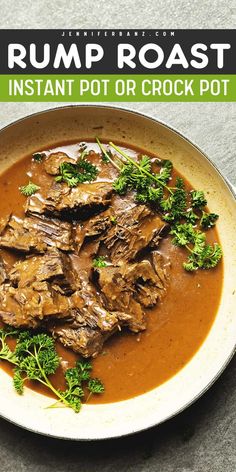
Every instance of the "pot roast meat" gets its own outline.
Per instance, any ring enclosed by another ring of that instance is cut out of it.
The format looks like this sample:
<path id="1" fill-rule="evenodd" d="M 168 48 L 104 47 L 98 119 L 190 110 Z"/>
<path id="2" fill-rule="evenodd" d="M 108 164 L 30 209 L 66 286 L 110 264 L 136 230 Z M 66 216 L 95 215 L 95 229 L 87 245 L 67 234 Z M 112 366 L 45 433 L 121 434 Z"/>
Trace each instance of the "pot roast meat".
<path id="1" fill-rule="evenodd" d="M 77 327 L 85 324 L 92 328 L 98 328 L 103 332 L 109 332 L 116 328 L 120 325 L 120 316 L 123 322 L 131 317 L 125 314 L 123 316 L 113 312 L 119 310 L 107 310 L 107 308 L 103 306 L 101 298 L 97 292 L 95 287 L 89 279 L 89 272 L 83 268 L 78 274 L 78 278 L 80 286 L 80 289 L 71 296 L 71 301 L 74 308 L 73 313 L 73 326 Z"/>
<path id="2" fill-rule="evenodd" d="M 163 291 L 165 290 L 165 286 L 160 279 L 158 275 L 152 266 L 149 260 L 143 260 L 139 262 L 132 264 L 124 264 L 121 268 L 122 277 L 127 281 L 127 283 L 133 284 L 133 290 L 135 299 L 143 306 L 147 308 L 153 307 L 157 302 L 159 298 L 163 295 Z M 160 268 L 161 266 L 161 260 L 160 262 Z"/>
<path id="3" fill-rule="evenodd" d="M 73 351 L 77 352 L 86 357 L 90 356 L 95 357 L 102 349 L 104 342 L 112 335 L 116 332 L 121 330 L 121 326 L 129 325 L 133 315 L 117 310 L 108 310 L 102 302 L 102 298 L 97 292 L 95 287 L 91 282 L 89 278 L 89 273 L 84 269 L 80 269 L 78 276 L 80 280 L 80 290 L 76 291 L 70 298 L 72 308 L 69 319 L 64 322 L 63 325 L 55 323 L 51 329 L 54 336 L 66 347 L 70 347 Z"/>
<path id="4" fill-rule="evenodd" d="M 75 163 L 75 160 L 69 157 L 66 153 L 62 152 L 56 152 L 58 153 L 53 153 L 46 157 L 43 162 L 44 168 L 47 173 L 54 176 L 59 175 L 60 171 L 60 165 L 65 162 L 74 163 Z"/>
<path id="5" fill-rule="evenodd" d="M 60 341 L 64 346 L 69 348 L 85 357 L 96 357 L 102 350 L 104 342 L 115 333 L 121 330 L 121 326 L 126 326 L 131 316 L 120 312 L 106 312 L 106 320 L 101 318 L 101 314 L 96 313 L 95 317 L 90 317 L 88 312 L 86 317 L 87 323 L 85 321 L 83 315 L 78 316 L 72 321 L 66 321 L 62 323 L 55 323 L 50 329 L 54 337 Z M 95 325 L 98 319 L 102 320 L 102 329 Z M 104 312 L 104 308 L 100 306 L 100 310 Z"/>
<path id="6" fill-rule="evenodd" d="M 113 213 L 112 215 L 111 208 L 102 212 L 97 215 L 92 216 L 89 220 L 75 224 L 74 229 L 74 238 L 75 246 L 78 253 L 86 238 L 93 238 L 99 236 L 107 231 L 112 225 L 112 219 Z"/>
<path id="7" fill-rule="evenodd" d="M 162 256 L 156 252 L 154 256 L 157 262 L 155 270 L 149 259 L 134 263 L 124 263 L 118 267 L 111 266 L 96 268 L 94 272 L 97 283 L 103 295 L 105 306 L 110 310 L 117 310 L 130 315 L 131 319 L 126 321 L 130 330 L 136 332 L 146 328 L 146 318 L 142 308 L 152 308 L 164 294 L 166 289 L 167 277 L 160 279 L 159 271 L 162 277 L 164 273 Z"/>
<path id="8" fill-rule="evenodd" d="M 65 251 L 70 251 L 73 249 L 72 228 L 72 223 L 61 221 L 54 218 L 51 219 L 47 218 L 43 215 L 36 215 L 24 218 L 23 220 L 13 215 L 5 219 L 5 225 L 2 223 L 0 227 L 1 232 L 0 235 L 0 247 L 13 249 L 27 253 L 33 252 L 37 252 L 41 253 L 46 251 L 48 247 L 55 247 Z"/>
<path id="9" fill-rule="evenodd" d="M 36 283 L 34 283 L 29 287 L 20 288 L 20 287 L 15 288 L 8 284 L 1 285 L 0 290 L 0 314 L 2 321 L 9 325 L 19 328 L 35 328 L 40 327 L 45 319 L 52 317 L 59 319 L 63 317 L 67 317 L 70 309 L 70 299 L 51 289 L 51 288 L 47 282 Z"/>
<path id="10" fill-rule="evenodd" d="M 105 306 L 106 306 L 108 310 L 118 310 L 123 313 L 130 316 L 126 323 L 131 331 L 138 332 L 146 329 L 146 318 L 141 306 L 134 298 L 134 284 L 130 281 L 126 280 L 122 272 L 122 268 L 109 266 L 104 268 L 98 268 L 95 273 L 98 274 L 98 285 L 104 297 Z"/>
<path id="11" fill-rule="evenodd" d="M 88 218 L 88 216 L 102 210 L 111 203 L 112 189 L 112 184 L 105 182 L 85 183 L 72 188 L 65 183 L 58 183 L 54 182 L 45 196 L 41 195 L 39 192 L 31 197 L 28 197 L 25 210 L 27 214 L 43 214 L 67 218 L 72 216 L 79 217 Z"/>
<path id="12" fill-rule="evenodd" d="M 0 257 L 0 287 L 7 279 L 7 273 L 5 265 L 3 260 L 1 256 Z"/>
<path id="13" fill-rule="evenodd" d="M 23 222 L 23 227 L 31 232 L 34 231 L 40 236 L 45 244 L 50 247 L 55 247 L 64 251 L 69 251 L 73 250 L 73 231 L 72 224 L 55 218 L 48 218 L 43 215 L 33 215 L 30 217 L 26 217 Z"/>
<path id="14" fill-rule="evenodd" d="M 23 221 L 19 218 L 14 216 L 10 216 L 5 219 L 5 226 L 3 219 L 1 222 L 0 247 L 4 248 L 13 249 L 22 252 L 26 253 L 35 252 L 43 252 L 46 250 L 47 246 L 40 235 L 35 231 L 28 232 L 30 230 L 23 228 Z"/>
<path id="15" fill-rule="evenodd" d="M 169 259 L 165 260 L 164 259 L 162 255 L 157 251 L 152 251 L 151 256 L 151 261 L 154 269 L 159 279 L 159 284 L 160 288 L 164 288 L 165 289 L 170 273 L 170 263 Z"/>
<path id="16" fill-rule="evenodd" d="M 9 278 L 13 286 L 21 288 L 30 287 L 32 283 L 37 282 L 50 281 L 54 290 L 61 292 L 62 294 L 69 295 L 75 291 L 77 286 L 76 276 L 72 268 L 69 256 L 62 253 L 55 249 L 53 249 L 42 255 L 31 256 L 22 261 L 16 262 L 9 273 Z"/>
<path id="17" fill-rule="evenodd" d="M 144 205 L 137 205 L 129 209 L 118 214 L 116 218 L 116 224 L 110 228 L 103 239 L 106 246 L 109 250 L 112 263 L 118 264 L 122 261 L 128 261 L 132 260 L 143 250 L 152 243 L 155 238 L 157 244 L 166 225 L 151 209 Z"/>
<path id="18" fill-rule="evenodd" d="M 71 349 L 75 352 L 80 354 L 84 357 L 95 357 L 102 351 L 103 345 L 111 333 L 110 332 L 108 336 L 101 332 L 102 331 L 92 329 L 88 327 L 83 327 L 75 329 L 65 325 L 66 326 L 56 326 L 52 333 L 55 338 L 59 341 L 67 348 Z"/>

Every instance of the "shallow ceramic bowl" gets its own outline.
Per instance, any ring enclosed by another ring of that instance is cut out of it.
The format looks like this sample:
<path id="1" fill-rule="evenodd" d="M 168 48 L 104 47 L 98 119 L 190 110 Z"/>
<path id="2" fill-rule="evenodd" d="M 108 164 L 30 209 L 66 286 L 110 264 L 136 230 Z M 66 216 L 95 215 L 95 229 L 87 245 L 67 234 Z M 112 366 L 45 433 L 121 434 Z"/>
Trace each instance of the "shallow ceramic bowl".
<path id="1" fill-rule="evenodd" d="M 72 106 L 50 110 L 30 116 L 7 127 L 0 132 L 0 172 L 22 157 L 37 150 L 65 141 L 92 138 L 97 134 L 102 139 L 121 141 L 134 145 L 173 161 L 174 165 L 195 187 L 208 191 L 207 196 L 211 211 L 221 214 L 218 226 L 219 234 L 224 253 L 224 277 L 222 297 L 215 321 L 205 341 L 189 363 L 173 377 L 160 386 L 145 394 L 122 402 L 99 405 L 85 405 L 77 416 L 71 409 L 44 409 L 51 404 L 51 399 L 27 389 L 23 396 L 19 396 L 14 392 L 9 376 L 0 369 L 0 415 L 18 425 L 38 433 L 60 438 L 78 440 L 90 440 L 117 437 L 137 432 L 158 424 L 179 413 L 206 391 L 222 372 L 235 351 L 236 329 L 235 303 L 236 299 L 235 287 L 236 273 L 236 205 L 234 196 L 228 185 L 215 167 L 199 149 L 177 132 L 154 119 L 131 111 L 107 106 Z"/>

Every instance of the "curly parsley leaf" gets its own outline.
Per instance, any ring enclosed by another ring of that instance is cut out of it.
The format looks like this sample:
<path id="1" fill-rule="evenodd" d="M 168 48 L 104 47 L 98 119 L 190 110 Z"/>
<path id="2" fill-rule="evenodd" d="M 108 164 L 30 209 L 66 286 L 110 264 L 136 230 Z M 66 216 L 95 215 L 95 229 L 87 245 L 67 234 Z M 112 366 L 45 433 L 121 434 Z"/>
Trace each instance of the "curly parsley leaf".
<path id="1" fill-rule="evenodd" d="M 215 226 L 216 222 L 219 217 L 220 216 L 214 213 L 207 213 L 204 211 L 202 211 L 202 216 L 200 222 L 201 227 L 205 229 L 209 229 Z"/>
<path id="2" fill-rule="evenodd" d="M 52 337 L 51 337 L 46 334 L 39 334 L 33 335 L 29 332 L 24 332 L 19 337 L 16 344 L 15 353 L 19 362 L 18 365 L 21 371 L 24 371 L 29 379 L 41 380 L 41 381 L 45 380 L 47 376 L 55 373 L 59 365 L 59 357 L 55 348 L 55 343 Z"/>
<path id="3" fill-rule="evenodd" d="M 99 256 L 93 259 L 93 267 L 100 268 L 106 267 L 107 265 L 106 260 L 105 262 L 105 257 L 103 256 Z"/>
<path id="4" fill-rule="evenodd" d="M 191 208 L 187 210 L 185 216 L 186 221 L 193 224 L 194 226 L 199 219 L 199 216 L 194 212 L 192 208 Z"/>
<path id="5" fill-rule="evenodd" d="M 52 391 L 57 398 L 57 402 L 48 408 L 52 408 L 61 404 L 72 409 L 77 413 L 81 410 L 81 402 L 84 395 L 84 389 L 88 388 L 90 395 L 93 393 L 101 393 L 105 390 L 102 382 L 98 379 L 92 379 L 90 375 L 92 368 L 91 363 L 86 360 L 78 360 L 75 367 L 67 369 L 64 375 L 67 387 L 66 390 L 62 391 L 55 388 L 49 377 L 55 373 L 60 363 L 60 359 L 55 348 L 55 342 L 53 338 L 45 333 L 33 334 L 29 331 L 22 331 L 10 328 L 0 329 L 0 358 L 14 364 L 13 386 L 18 394 L 23 394 L 24 387 L 24 383 L 27 379 L 37 381 Z M 17 339 L 15 350 L 11 351 L 6 341 L 8 337 L 16 337 Z"/>
<path id="6" fill-rule="evenodd" d="M 35 184 L 30 181 L 29 182 L 27 185 L 23 186 L 20 187 L 20 192 L 25 196 L 31 196 L 37 192 L 40 188 L 39 186 Z"/>
<path id="7" fill-rule="evenodd" d="M 81 400 L 84 395 L 84 393 L 83 389 L 81 385 L 81 378 L 78 369 L 75 367 L 66 370 L 65 375 L 66 382 L 68 387 L 62 394 L 64 401 L 68 402 L 72 409 L 77 413 L 80 411 L 82 405 Z"/>
<path id="8" fill-rule="evenodd" d="M 63 162 L 60 166 L 59 171 L 59 175 L 54 179 L 58 182 L 63 182 L 67 183 L 71 187 L 75 187 L 79 184 L 86 182 L 90 182 L 95 181 L 98 173 L 98 168 L 90 162 L 83 156 L 81 156 L 77 163 Z"/>
<path id="9" fill-rule="evenodd" d="M 206 244 L 202 247 L 201 251 L 195 252 L 193 251 L 189 256 L 187 262 L 183 262 L 183 267 L 188 271 L 194 271 L 200 268 L 204 269 L 208 269 L 216 267 L 222 256 L 222 250 L 218 243 L 214 243 L 213 247 L 212 245 Z"/>
<path id="10" fill-rule="evenodd" d="M 77 361 L 76 366 L 79 372 L 80 377 L 82 381 L 85 381 L 89 379 L 90 377 L 90 373 L 92 369 L 92 366 L 90 362 L 88 361 L 82 360 L 84 361 L 81 360 Z"/>
<path id="11" fill-rule="evenodd" d="M 142 203 L 158 203 L 162 197 L 163 195 L 163 189 L 160 187 L 158 188 L 150 186 L 137 192 L 136 197 L 136 201 Z"/>
<path id="12" fill-rule="evenodd" d="M 185 246 L 189 243 L 193 243 L 194 241 L 194 231 L 193 226 L 189 223 L 186 223 L 182 224 L 177 224 L 171 229 L 170 234 L 174 236 L 173 240 L 172 241 L 174 245 L 179 246 Z"/>
<path id="13" fill-rule="evenodd" d="M 163 199 L 160 204 L 161 209 L 165 212 L 163 219 L 168 222 L 178 221 L 185 216 L 186 212 L 187 202 L 187 193 L 185 189 L 183 179 L 177 178 L 176 182 L 176 186 L 171 195 L 167 199 Z"/>
<path id="14" fill-rule="evenodd" d="M 42 162 L 43 158 L 45 157 L 45 153 L 43 152 L 37 152 L 32 155 L 34 156 L 32 156 L 34 161 L 39 163 Z"/>
<path id="15" fill-rule="evenodd" d="M 21 370 L 17 367 L 14 370 L 13 380 L 13 384 L 15 389 L 19 395 L 21 395 L 23 394 L 24 384 L 24 379 L 23 379 Z"/>
<path id="16" fill-rule="evenodd" d="M 134 190 L 136 193 L 136 200 L 141 203 L 157 203 L 163 198 L 163 186 L 165 186 L 165 182 L 169 179 L 169 165 L 167 160 L 163 164 L 163 173 L 156 174 L 152 174 L 151 169 L 151 159 L 147 156 L 143 155 L 138 163 L 129 162 L 123 166 L 118 177 L 115 181 L 113 185 L 114 190 L 121 195 L 124 195 L 127 191 Z"/>
<path id="17" fill-rule="evenodd" d="M 194 208 L 198 208 L 200 209 L 206 206 L 207 205 L 207 201 L 205 198 L 204 192 L 202 191 L 197 190 L 193 190 L 192 192 L 191 190 L 191 195 L 192 207 Z"/>
<path id="18" fill-rule="evenodd" d="M 0 329 L 0 360 L 5 360 L 11 363 L 16 365 L 17 363 L 17 359 L 15 355 L 15 352 L 11 350 L 7 343 L 7 338 L 10 337 L 16 337 L 19 331 L 16 329 L 9 327 L 8 328 Z"/>
<path id="19" fill-rule="evenodd" d="M 88 390 L 92 393 L 96 394 L 103 393 L 105 389 L 103 384 L 102 383 L 100 379 L 94 378 L 92 379 L 90 379 L 88 383 Z"/>
<path id="20" fill-rule="evenodd" d="M 171 161 L 169 160 L 163 160 L 162 162 L 161 169 L 159 175 L 157 175 L 159 182 L 163 183 L 164 184 L 168 184 L 166 183 L 170 180 L 172 171 L 173 169 L 173 165 Z"/>
<path id="21" fill-rule="evenodd" d="M 216 243 L 212 246 L 206 243 L 206 234 L 200 231 L 201 230 L 194 229 L 192 224 L 188 223 L 175 225 L 171 230 L 170 233 L 174 236 L 173 243 L 178 246 L 186 247 L 190 253 L 186 263 L 185 261 L 182 266 L 188 271 L 193 271 L 199 269 L 197 268 L 207 269 L 215 267 L 220 260 L 222 256 L 222 250 L 218 243 Z"/>

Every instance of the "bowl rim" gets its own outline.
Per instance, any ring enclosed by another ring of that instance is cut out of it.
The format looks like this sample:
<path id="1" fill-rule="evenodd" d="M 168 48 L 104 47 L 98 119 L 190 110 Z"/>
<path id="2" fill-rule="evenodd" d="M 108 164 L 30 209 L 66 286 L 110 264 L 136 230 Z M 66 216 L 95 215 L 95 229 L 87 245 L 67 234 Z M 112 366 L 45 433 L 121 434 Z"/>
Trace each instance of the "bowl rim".
<path id="1" fill-rule="evenodd" d="M 175 127 L 166 123 L 164 120 L 161 120 L 148 113 L 144 113 L 125 106 L 121 106 L 106 104 L 82 103 L 84 104 L 71 104 L 47 108 L 47 109 L 29 114 L 9 123 L 0 129 L 0 134 L 9 128 L 28 119 L 44 114 L 72 108 L 91 108 L 106 109 L 122 111 L 142 117 L 160 125 L 175 133 L 186 142 L 195 148 L 208 162 L 214 169 L 218 175 L 224 182 L 235 201 L 236 199 L 236 188 L 221 172 L 218 167 L 204 151 L 191 139 L 187 137 Z M 79 441 L 83 442 L 100 441 L 130 436 L 148 430 L 173 418 L 188 408 L 204 395 L 219 378 L 235 355 L 236 351 L 236 340 L 234 346 L 234 347 L 224 362 L 216 373 L 212 378 L 190 401 L 186 403 L 180 408 L 166 417 L 166 418 L 157 423 L 156 421 L 146 427 L 141 427 L 135 430 L 120 434 L 101 437 L 83 439 L 79 438 L 77 439 L 48 433 L 28 427 L 26 425 L 12 419 L 1 413 L 0 414 L 0 418 L 6 420 L 12 424 L 39 435 L 45 436 L 51 438 L 62 439 L 66 441 Z"/>

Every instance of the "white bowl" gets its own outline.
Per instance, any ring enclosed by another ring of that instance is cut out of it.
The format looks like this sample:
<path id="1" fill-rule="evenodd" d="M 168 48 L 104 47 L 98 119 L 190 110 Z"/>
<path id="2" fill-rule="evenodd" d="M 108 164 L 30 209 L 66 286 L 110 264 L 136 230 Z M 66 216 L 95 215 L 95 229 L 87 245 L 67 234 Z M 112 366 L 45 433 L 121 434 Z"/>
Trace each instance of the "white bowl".
<path id="1" fill-rule="evenodd" d="M 52 400 L 27 388 L 23 396 L 19 396 L 14 392 L 10 378 L 4 371 L 0 369 L 0 416 L 20 426 L 38 433 L 64 439 L 89 440 L 118 437 L 134 433 L 154 426 L 172 417 L 183 410 L 203 394 L 220 375 L 235 352 L 236 336 L 236 318 L 235 314 L 236 294 L 235 282 L 236 278 L 236 202 L 232 191 L 220 173 L 204 153 L 179 133 L 166 125 L 154 119 L 132 111 L 106 106 L 70 106 L 51 110 L 27 117 L 3 129 L 0 133 L 0 168 L 1 172 L 26 154 L 45 148 L 50 144 L 82 138 L 92 138 L 99 132 L 100 137 L 128 143 L 158 154 L 161 158 L 170 158 L 176 167 L 191 183 L 194 187 L 209 191 L 208 202 L 211 210 L 220 213 L 221 217 L 217 225 L 224 254 L 224 276 L 222 296 L 217 315 L 208 335 L 198 351 L 183 369 L 163 384 L 147 393 L 125 401 L 107 404 L 93 405 L 84 405 L 80 413 L 76 415 L 71 409 L 45 409 Z"/>

